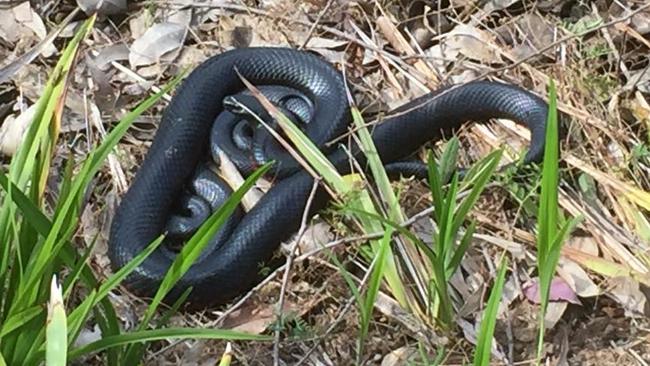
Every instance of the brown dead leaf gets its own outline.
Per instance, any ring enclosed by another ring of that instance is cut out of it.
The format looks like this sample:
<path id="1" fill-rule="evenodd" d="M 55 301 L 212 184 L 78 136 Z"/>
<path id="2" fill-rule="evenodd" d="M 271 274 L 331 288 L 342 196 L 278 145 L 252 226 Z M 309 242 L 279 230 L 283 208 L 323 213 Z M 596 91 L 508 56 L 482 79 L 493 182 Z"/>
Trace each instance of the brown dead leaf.
<path id="1" fill-rule="evenodd" d="M 251 47 L 270 46 L 274 47 L 285 46 L 291 46 L 287 38 L 287 30 L 279 27 L 278 23 L 268 18 L 245 14 L 237 14 L 231 17 L 224 17 L 220 18 L 219 29 L 217 36 L 220 44 L 225 47 Z M 296 33 L 303 34 L 303 28 L 297 27 Z"/>
<path id="2" fill-rule="evenodd" d="M 381 362 L 381 366 L 393 366 L 404 365 L 408 364 L 410 357 L 414 355 L 416 351 L 413 347 L 405 346 L 394 350 L 385 355 Z"/>
<path id="3" fill-rule="evenodd" d="M 589 236 L 578 236 L 577 235 L 569 237 L 565 246 L 590 255 L 594 256 L 598 256 L 600 251 L 597 243 L 593 237 Z"/>
<path id="4" fill-rule="evenodd" d="M 463 24 L 460 24 L 445 36 L 445 44 L 451 52 L 456 51 L 471 59 L 487 63 L 501 63 L 502 61 L 494 45 L 493 37 L 486 32 L 472 26 Z"/>
<path id="5" fill-rule="evenodd" d="M 266 330 L 268 326 L 275 322 L 277 318 L 276 313 L 276 304 L 253 304 L 250 300 L 247 304 L 234 311 L 225 318 L 222 324 L 223 328 L 255 334 L 260 334 Z M 289 314 L 293 313 L 297 316 L 302 316 L 308 312 L 323 299 L 319 297 L 307 302 L 302 302 L 298 304 L 285 299 L 283 309 L 283 314 Z"/>
<path id="6" fill-rule="evenodd" d="M 163 22 L 155 24 L 151 27 L 139 38 L 134 41 L 130 49 L 129 60 L 131 67 L 135 68 L 141 66 L 145 66 L 160 62 L 163 56 L 178 50 L 182 47 L 187 31 L 187 25 L 170 22 Z"/>
<path id="7" fill-rule="evenodd" d="M 309 41 L 305 47 L 313 51 L 318 53 L 324 57 L 324 58 L 332 63 L 339 63 L 345 59 L 345 50 L 349 42 L 337 40 L 321 37 L 311 37 Z"/>
<path id="8" fill-rule="evenodd" d="M 601 292 L 597 285 L 593 282 L 586 272 L 576 263 L 572 261 L 564 259 L 561 259 L 558 265 L 558 272 L 561 276 L 576 293 L 579 297 L 592 297 L 600 295 Z"/>
<path id="9" fill-rule="evenodd" d="M 648 300 L 645 294 L 641 291 L 639 283 L 630 277 L 621 276 L 623 277 L 616 277 L 608 280 L 609 292 L 621 305 L 625 310 L 626 316 L 631 317 L 648 316 L 645 311 L 647 307 L 646 304 Z"/>
<path id="10" fill-rule="evenodd" d="M 224 321 L 223 328 L 255 334 L 262 334 L 268 326 L 274 322 L 276 317 L 272 306 L 267 305 L 260 308 L 255 306 L 243 307 L 229 315 Z"/>
<path id="11" fill-rule="evenodd" d="M 511 53 L 515 59 L 521 59 L 531 56 L 550 44 L 555 40 L 556 34 L 554 27 L 543 17 L 536 13 L 526 13 L 521 16 L 516 18 L 515 22 L 505 24 L 495 30 L 501 37 L 505 43 L 512 47 Z M 553 50 L 548 50 L 546 54 L 550 54 Z"/>

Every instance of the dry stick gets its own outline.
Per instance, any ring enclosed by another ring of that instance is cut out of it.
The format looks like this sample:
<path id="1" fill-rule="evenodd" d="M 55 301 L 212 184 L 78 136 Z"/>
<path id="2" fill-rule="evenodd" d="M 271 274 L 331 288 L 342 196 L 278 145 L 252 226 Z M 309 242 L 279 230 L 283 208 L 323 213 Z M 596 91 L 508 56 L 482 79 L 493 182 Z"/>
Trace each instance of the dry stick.
<path id="1" fill-rule="evenodd" d="M 287 261 L 285 265 L 285 269 L 277 307 L 277 321 L 282 323 L 285 296 L 287 285 L 289 281 L 289 274 L 291 271 L 296 250 L 308 226 L 307 222 L 309 218 L 309 213 L 320 182 L 317 178 L 314 182 L 304 210 L 299 231 L 296 239 L 287 255 Z M 274 366 L 279 366 L 280 327 L 276 327 L 274 338 L 273 358 L 274 362 Z"/>

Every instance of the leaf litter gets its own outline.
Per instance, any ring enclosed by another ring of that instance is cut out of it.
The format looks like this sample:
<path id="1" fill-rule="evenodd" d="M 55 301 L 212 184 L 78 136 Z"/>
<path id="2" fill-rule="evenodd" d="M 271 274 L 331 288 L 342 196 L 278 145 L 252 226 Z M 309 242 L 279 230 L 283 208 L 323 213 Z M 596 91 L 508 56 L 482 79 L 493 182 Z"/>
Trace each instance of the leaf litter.
<path id="1" fill-rule="evenodd" d="M 229 48 L 263 45 L 305 47 L 350 73 L 356 100 L 369 113 L 387 110 L 446 82 L 463 82 L 482 75 L 523 85 L 544 96 L 548 76 L 558 81 L 561 108 L 573 121 L 562 141 L 566 167 L 562 174 L 561 205 L 567 214 L 587 214 L 587 222 L 570 238 L 552 290 L 553 303 L 546 321 L 552 326 L 547 337 L 548 356 L 574 364 L 637 364 L 636 355 L 650 363 L 650 348 L 638 339 L 647 338 L 647 289 L 631 276 L 607 276 L 625 270 L 647 276 L 650 265 L 643 255 L 650 244 L 644 230 L 649 217 L 642 192 L 649 192 L 650 155 L 649 58 L 650 11 L 646 10 L 609 27 L 597 28 L 614 19 L 626 17 L 635 9 L 635 1 L 581 3 L 546 0 L 532 7 L 515 0 L 489 1 L 476 8 L 473 1 L 454 1 L 452 5 L 415 0 L 407 5 L 336 1 L 330 1 L 312 0 L 297 5 L 289 0 L 263 1 L 257 5 L 226 1 L 162 1 L 153 7 L 134 2 L 78 0 L 85 11 L 99 5 L 103 16 L 80 62 L 69 91 L 65 111 L 64 144 L 58 147 L 58 155 L 81 154 L 103 134 L 94 124 L 107 128 L 146 94 L 185 68 L 192 68 L 210 56 Z M 515 179 L 483 196 L 474 215 L 481 229 L 452 284 L 458 296 L 462 332 L 455 333 L 446 363 L 466 362 L 492 279 L 494 262 L 485 258 L 507 250 L 517 264 L 508 275 L 496 333 L 498 359 L 514 362 L 529 359 L 534 351 L 535 324 L 534 221 L 525 209 L 528 199 Z M 351 294 L 327 256 L 337 254 L 363 278 L 363 268 L 353 260 L 362 241 L 354 241 L 319 251 L 320 245 L 355 235 L 350 229 L 325 212 L 300 245 L 300 254 L 319 252 L 299 261 L 293 270 L 286 305 L 294 317 L 286 326 L 280 356 L 286 364 L 294 364 L 314 347 L 308 359 L 314 364 L 346 364 L 355 358 L 356 309 L 345 306 Z M 163 104 L 141 118 L 116 150 L 116 160 L 105 168 L 82 218 L 81 243 L 86 244 L 99 233 L 99 250 L 92 256 L 100 271 L 109 271 L 104 253 L 107 224 L 126 182 L 131 180 L 152 138 Z M 414 358 L 422 345 L 431 352 L 450 341 L 381 292 L 367 350 L 369 363 L 392 365 Z M 39 95 L 59 45 L 76 25 L 73 21 L 57 37 L 43 45 L 0 85 L 0 146 L 17 145 L 31 106 Z M 11 8 L 1 7 L 0 41 L 5 66 L 54 33 L 56 25 L 71 10 L 60 2 L 47 10 L 35 2 L 23 2 Z M 274 277 L 239 307 L 231 306 L 198 315 L 180 314 L 173 319 L 179 324 L 242 327 L 264 333 L 277 322 L 276 302 L 281 276 Z M 462 163 L 472 162 L 495 147 L 508 144 L 516 154 L 527 143 L 527 134 L 505 120 L 461 129 Z M 221 354 L 225 342 L 167 342 L 162 351 L 149 354 L 146 364 L 162 364 L 180 359 L 203 363 L 197 354 Z M 272 345 L 234 342 L 235 357 L 250 364 L 266 364 L 272 355 Z M 404 187 L 405 212 L 410 216 L 430 205 L 426 191 L 409 181 L 396 183 Z M 114 294 L 127 328 L 136 321 L 141 302 L 125 293 Z M 591 177 L 590 189 L 582 190 L 580 176 Z M 314 342 L 309 336 L 322 337 L 326 342 Z M 92 329 L 86 336 L 97 337 Z"/>

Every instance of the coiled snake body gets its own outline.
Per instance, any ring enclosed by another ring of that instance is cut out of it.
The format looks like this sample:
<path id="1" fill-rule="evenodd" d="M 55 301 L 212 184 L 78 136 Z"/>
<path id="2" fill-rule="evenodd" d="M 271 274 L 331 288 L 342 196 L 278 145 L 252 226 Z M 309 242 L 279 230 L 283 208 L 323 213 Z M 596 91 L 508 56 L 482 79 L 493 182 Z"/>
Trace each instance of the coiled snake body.
<path id="1" fill-rule="evenodd" d="M 112 223 L 108 252 L 113 268 L 118 269 L 130 261 L 167 228 L 178 200 L 209 148 L 228 152 L 240 168 L 251 170 L 261 158 L 279 162 L 274 185 L 248 213 L 237 212 L 232 220 L 173 289 L 166 301 L 175 300 L 189 285 L 194 288 L 188 299 L 193 306 L 206 307 L 226 302 L 253 286 L 259 276 L 260 264 L 269 259 L 282 241 L 287 239 L 298 229 L 314 179 L 259 128 L 246 132 L 247 139 L 229 131 L 240 129 L 221 102 L 234 95 L 242 95 L 245 88 L 238 73 L 263 91 L 266 86 L 272 95 L 275 85 L 290 91 L 278 91 L 274 101 L 299 122 L 304 119 L 303 129 L 316 145 L 321 147 L 347 131 L 350 115 L 342 75 L 327 62 L 310 53 L 284 48 L 246 48 L 226 52 L 207 60 L 187 77 L 166 109 L 151 147 L 128 191 L 122 199 Z M 453 130 L 466 121 L 484 121 L 491 118 L 507 118 L 528 126 L 532 137 L 525 161 L 539 162 L 543 154 L 547 108 L 546 102 L 533 94 L 516 86 L 492 82 L 479 81 L 437 91 L 419 98 L 397 109 L 372 130 L 372 137 L 383 163 L 393 163 L 415 152 L 426 142 L 440 138 L 443 132 Z M 126 280 L 127 287 L 140 296 L 153 296 L 173 259 L 173 251 L 161 246 L 145 260 Z M 334 148 L 326 153 L 341 174 L 349 172 L 348 154 L 341 149 Z M 320 190 L 311 204 L 312 215 L 328 203 L 328 195 Z M 209 146 L 211 132 L 217 135 Z M 292 93 L 306 97 L 296 99 Z M 362 153 L 355 156 L 363 161 Z"/>

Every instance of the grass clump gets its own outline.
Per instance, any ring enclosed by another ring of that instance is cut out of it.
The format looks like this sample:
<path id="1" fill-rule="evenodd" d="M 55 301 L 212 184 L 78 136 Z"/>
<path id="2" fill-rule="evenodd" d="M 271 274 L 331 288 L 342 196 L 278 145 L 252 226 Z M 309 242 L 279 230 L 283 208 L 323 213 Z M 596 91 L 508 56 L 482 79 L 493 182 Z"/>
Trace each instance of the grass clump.
<path id="1" fill-rule="evenodd" d="M 251 176 L 201 228 L 177 257 L 136 332 L 125 333 L 121 330 L 119 318 L 107 297 L 162 241 L 162 236 L 154 241 L 130 263 L 106 279 L 97 279 L 87 262 L 93 246 L 79 251 L 71 239 L 77 230 L 84 197 L 92 181 L 111 151 L 137 118 L 181 81 L 180 75 L 157 93 L 147 98 L 121 120 L 98 146 L 94 147 L 80 163 L 69 159 L 63 173 L 63 180 L 51 214 L 44 202 L 46 181 L 52 168 L 52 157 L 57 140 L 68 80 L 74 67 L 80 45 L 92 28 L 95 20 L 94 15 L 84 22 L 63 52 L 38 102 L 34 119 L 11 163 L 7 173 L 0 173 L 2 203 L 0 207 L 0 324 L 0 364 L 38 365 L 44 362 L 49 365 L 60 365 L 104 351 L 105 364 L 117 365 L 141 363 L 145 342 L 176 338 L 247 339 L 264 340 L 268 337 L 218 329 L 163 328 L 165 322 L 151 323 L 162 298 L 196 259 L 210 236 L 217 230 L 245 193 L 269 167 L 263 167 Z M 99 324 L 103 338 L 89 344 L 74 346 L 82 330 L 90 321 Z M 87 293 L 83 299 L 76 298 L 74 289 L 84 287 Z"/>

